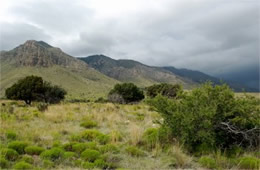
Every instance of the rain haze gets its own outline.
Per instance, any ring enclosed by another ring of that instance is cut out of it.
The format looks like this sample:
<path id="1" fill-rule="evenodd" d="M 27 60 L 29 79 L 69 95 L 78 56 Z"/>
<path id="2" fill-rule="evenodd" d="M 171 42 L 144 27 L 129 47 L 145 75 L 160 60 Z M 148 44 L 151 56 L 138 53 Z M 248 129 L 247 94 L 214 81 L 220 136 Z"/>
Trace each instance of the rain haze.
<path id="1" fill-rule="evenodd" d="M 52 45 L 60 48 L 67 53 L 76 57 L 84 57 L 95 54 L 103 54 L 115 59 L 131 59 L 139 61 L 145 64 L 156 66 L 173 66 L 179 68 L 185 68 L 202 71 L 208 74 L 221 77 L 238 80 L 246 77 L 254 83 L 259 82 L 259 43 L 260 1 L 256 0 L 142 0 L 49 0 L 1 0 L 0 15 L 0 27 L 1 39 L 0 50 L 9 50 L 23 43 L 29 39 L 42 40 Z"/>

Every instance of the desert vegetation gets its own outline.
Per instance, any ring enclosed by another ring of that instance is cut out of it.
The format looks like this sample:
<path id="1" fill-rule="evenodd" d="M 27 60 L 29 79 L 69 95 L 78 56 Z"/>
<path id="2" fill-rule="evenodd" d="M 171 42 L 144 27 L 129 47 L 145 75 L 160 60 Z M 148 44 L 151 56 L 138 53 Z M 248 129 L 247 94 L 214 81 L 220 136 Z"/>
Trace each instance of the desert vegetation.
<path id="1" fill-rule="evenodd" d="M 133 84 L 127 83 L 115 85 L 108 96 L 108 100 L 101 98 L 95 101 L 81 102 L 72 103 L 65 100 L 54 104 L 46 103 L 42 100 L 35 100 L 29 105 L 20 100 L 1 100 L 1 127 L 0 131 L 1 147 L 0 165 L 2 169 L 103 169 L 213 169 L 259 169 L 260 160 L 259 149 L 259 120 L 260 112 L 259 99 L 248 95 L 237 95 L 226 85 L 213 86 L 212 84 L 207 83 L 191 91 L 183 91 L 180 85 L 171 85 L 163 84 L 146 88 L 157 93 L 152 96 L 144 96 L 148 91 L 144 92 Z M 120 100 L 113 101 L 110 97 L 115 94 L 120 96 Z"/>

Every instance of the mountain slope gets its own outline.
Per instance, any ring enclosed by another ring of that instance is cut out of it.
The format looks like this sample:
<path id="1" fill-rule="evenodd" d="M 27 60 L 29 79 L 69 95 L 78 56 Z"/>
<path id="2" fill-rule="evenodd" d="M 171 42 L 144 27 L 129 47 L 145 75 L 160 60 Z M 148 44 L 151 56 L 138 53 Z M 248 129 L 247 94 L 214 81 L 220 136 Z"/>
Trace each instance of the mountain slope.
<path id="1" fill-rule="evenodd" d="M 1 79 L 0 96 L 3 97 L 5 89 L 10 86 L 16 81 L 21 78 L 30 75 L 37 75 L 43 77 L 43 79 L 52 82 L 53 84 L 60 85 L 68 91 L 68 98 L 87 99 L 91 99 L 103 96 L 105 96 L 108 92 L 118 81 L 104 75 L 90 67 L 86 63 L 79 60 L 62 52 L 59 48 L 55 48 L 44 42 L 40 41 L 29 40 L 23 44 L 13 49 L 13 50 L 1 52 Z"/>
<path id="2" fill-rule="evenodd" d="M 183 84 L 185 88 L 190 88 L 196 85 L 194 82 L 187 80 L 168 71 L 157 67 L 151 67 L 143 64 L 136 61 L 130 60 L 115 60 L 106 56 L 102 55 L 94 55 L 89 57 L 81 58 L 77 58 L 85 62 L 89 65 L 98 70 L 102 73 L 108 76 L 123 82 L 132 82 L 142 87 L 148 86 L 157 83 L 165 82 L 168 83 L 179 83 Z"/>

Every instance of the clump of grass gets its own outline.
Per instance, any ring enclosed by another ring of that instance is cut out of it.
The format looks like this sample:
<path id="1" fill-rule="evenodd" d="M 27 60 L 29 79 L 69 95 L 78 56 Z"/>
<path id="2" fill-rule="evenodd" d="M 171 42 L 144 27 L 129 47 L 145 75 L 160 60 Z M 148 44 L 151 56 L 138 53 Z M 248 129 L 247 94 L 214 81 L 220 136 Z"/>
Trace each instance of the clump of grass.
<path id="1" fill-rule="evenodd" d="M 201 165 L 206 168 L 213 169 L 217 168 L 217 166 L 216 161 L 212 158 L 208 156 L 202 156 L 198 161 L 200 165 Z"/>
<path id="2" fill-rule="evenodd" d="M 101 153 L 105 153 L 110 152 L 111 153 L 115 153 L 115 154 L 120 152 L 120 151 L 116 145 L 111 144 L 107 144 L 100 147 L 100 149 Z"/>
<path id="3" fill-rule="evenodd" d="M 239 159 L 239 167 L 243 169 L 259 169 L 260 165 L 260 159 L 250 156 L 245 156 L 247 157 L 243 157 Z"/>
<path id="4" fill-rule="evenodd" d="M 34 159 L 31 157 L 33 156 L 25 155 L 21 158 L 21 161 L 23 161 L 27 163 L 32 164 L 34 163 Z"/>
<path id="5" fill-rule="evenodd" d="M 100 158 L 101 155 L 100 152 L 96 151 L 98 150 L 86 149 L 85 151 L 81 153 L 81 158 L 87 161 L 92 162 L 93 162 L 99 158 Z"/>
<path id="6" fill-rule="evenodd" d="M 146 146 L 148 149 L 152 149 L 155 148 L 156 145 L 159 141 L 159 137 L 158 139 L 159 134 L 158 133 L 158 129 L 154 128 L 148 128 L 144 133 L 143 138 L 142 136 L 143 142 Z"/>
<path id="7" fill-rule="evenodd" d="M 96 141 L 100 143 L 101 144 L 105 144 L 109 142 L 110 138 L 109 136 L 102 133 L 97 130 L 91 129 L 84 131 L 81 135 L 81 136 L 84 140 L 91 141 Z"/>
<path id="8" fill-rule="evenodd" d="M 6 134 L 5 134 L 7 139 L 10 140 L 16 140 L 17 136 L 17 134 L 13 131 L 7 131 Z"/>
<path id="9" fill-rule="evenodd" d="M 84 121 L 80 124 L 80 126 L 88 129 L 88 128 L 92 128 L 97 127 L 97 122 L 95 122 L 91 120 L 88 119 Z"/>
<path id="10" fill-rule="evenodd" d="M 87 147 L 86 143 L 79 143 L 72 145 L 72 151 L 78 153 L 80 153 L 87 149 Z"/>
<path id="11" fill-rule="evenodd" d="M 20 161 L 22 162 L 18 162 L 12 167 L 15 169 L 25 169 L 23 170 L 29 169 L 33 169 L 33 166 L 30 164 L 24 161 Z"/>
<path id="12" fill-rule="evenodd" d="M 70 160 L 76 157 L 78 155 L 76 153 L 72 152 L 64 152 L 64 159 L 66 160 Z"/>
<path id="13" fill-rule="evenodd" d="M 53 168 L 55 165 L 53 161 L 49 160 L 43 160 L 43 167 L 49 169 Z"/>
<path id="14" fill-rule="evenodd" d="M 8 148 L 14 149 L 15 150 L 20 154 L 24 154 L 25 152 L 25 150 L 24 150 L 28 145 L 28 143 L 23 141 L 13 141 L 8 144 Z"/>
<path id="15" fill-rule="evenodd" d="M 8 148 L 4 148 L 2 149 L 1 150 L 1 156 L 2 156 L 6 159 L 10 161 L 15 161 L 19 156 L 18 152 L 16 150 Z"/>
<path id="16" fill-rule="evenodd" d="M 29 146 L 24 149 L 26 151 L 24 152 L 30 155 L 40 155 L 45 149 L 41 147 L 37 146 Z"/>
<path id="17" fill-rule="evenodd" d="M 141 150 L 134 146 L 129 146 L 124 150 L 130 155 L 136 157 L 145 156 L 145 153 Z"/>
<path id="18" fill-rule="evenodd" d="M 93 169 L 95 166 L 93 162 L 84 162 L 82 166 L 84 169 Z"/>
<path id="19" fill-rule="evenodd" d="M 108 166 L 106 162 L 102 159 L 96 159 L 94 162 L 94 166 L 98 168 L 104 169 L 105 168 Z"/>
<path id="20" fill-rule="evenodd" d="M 191 157 L 190 157 L 184 153 L 182 148 L 177 144 L 175 144 L 169 151 L 169 156 L 172 156 L 174 159 L 176 164 L 176 168 L 189 168 L 191 164 Z"/>
<path id="21" fill-rule="evenodd" d="M 9 165 L 9 162 L 4 158 L 0 158 L 0 168 L 3 169 L 7 169 Z"/>
<path id="22" fill-rule="evenodd" d="M 131 124 L 129 128 L 130 134 L 130 144 L 134 145 L 135 146 L 141 142 L 143 131 L 143 129 L 138 126 L 134 124 L 132 124 L 132 126 Z"/>
<path id="23" fill-rule="evenodd" d="M 56 161 L 62 159 L 64 155 L 64 150 L 60 148 L 51 148 L 53 149 L 47 150 L 45 151 L 40 154 L 40 157 L 43 159 L 47 159 L 52 161 Z"/>
<path id="24" fill-rule="evenodd" d="M 117 143 L 123 140 L 121 139 L 123 138 L 121 134 L 118 130 L 112 130 L 109 135 L 110 137 L 111 143 Z"/>

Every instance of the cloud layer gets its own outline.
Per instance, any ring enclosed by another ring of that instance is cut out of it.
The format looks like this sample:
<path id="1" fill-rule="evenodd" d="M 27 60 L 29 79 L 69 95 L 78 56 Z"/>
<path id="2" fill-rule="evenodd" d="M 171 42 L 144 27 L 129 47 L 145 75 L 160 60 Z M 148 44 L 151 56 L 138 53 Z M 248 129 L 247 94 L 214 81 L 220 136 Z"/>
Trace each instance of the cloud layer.
<path id="1" fill-rule="evenodd" d="M 121 58 L 134 59 L 150 65 L 163 66 L 173 66 L 199 70 L 215 75 L 229 72 L 233 72 L 242 68 L 249 68 L 252 66 L 259 66 L 259 25 L 260 19 L 259 14 L 260 2 L 256 0 L 158 0 L 73 0 L 36 0 L 3 0 L 3 4 L 0 8 L 0 27 L 1 39 L 0 50 L 9 50 L 29 39 L 43 40 L 53 45 L 61 48 L 66 52 L 74 56 L 87 56 L 93 54 L 104 54 L 116 59 Z"/>

